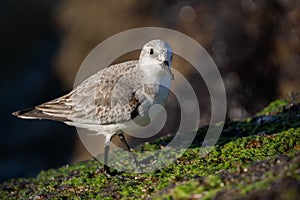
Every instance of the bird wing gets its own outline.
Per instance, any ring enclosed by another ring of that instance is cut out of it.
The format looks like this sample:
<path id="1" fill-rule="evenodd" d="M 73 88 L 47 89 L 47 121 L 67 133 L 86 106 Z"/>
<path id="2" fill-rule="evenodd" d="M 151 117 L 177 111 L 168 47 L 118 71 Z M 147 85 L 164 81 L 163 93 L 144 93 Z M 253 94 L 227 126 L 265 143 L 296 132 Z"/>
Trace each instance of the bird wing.
<path id="1" fill-rule="evenodd" d="M 129 61 L 119 64 L 113 65 L 98 72 L 87 79 L 69 93 L 63 96 L 48 102 L 39 105 L 32 109 L 28 109 L 14 113 L 16 115 L 22 118 L 32 118 L 47 119 L 66 122 L 67 121 L 74 121 L 78 123 L 103 124 L 108 124 L 121 122 L 129 120 L 137 116 L 139 106 L 149 104 L 146 100 L 155 96 L 150 94 L 148 98 L 142 95 L 140 90 L 144 90 L 143 84 L 139 89 L 133 87 L 133 85 L 127 84 L 137 79 L 131 75 L 139 62 L 137 61 Z"/>

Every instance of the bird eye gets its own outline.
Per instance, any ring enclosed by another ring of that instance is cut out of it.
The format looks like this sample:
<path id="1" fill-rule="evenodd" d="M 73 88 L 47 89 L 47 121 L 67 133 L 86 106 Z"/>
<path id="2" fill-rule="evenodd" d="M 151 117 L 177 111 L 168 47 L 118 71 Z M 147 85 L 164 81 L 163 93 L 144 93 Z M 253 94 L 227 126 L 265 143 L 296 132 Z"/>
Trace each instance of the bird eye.
<path id="1" fill-rule="evenodd" d="M 154 53 L 153 49 L 150 49 L 150 55 L 153 55 Z"/>

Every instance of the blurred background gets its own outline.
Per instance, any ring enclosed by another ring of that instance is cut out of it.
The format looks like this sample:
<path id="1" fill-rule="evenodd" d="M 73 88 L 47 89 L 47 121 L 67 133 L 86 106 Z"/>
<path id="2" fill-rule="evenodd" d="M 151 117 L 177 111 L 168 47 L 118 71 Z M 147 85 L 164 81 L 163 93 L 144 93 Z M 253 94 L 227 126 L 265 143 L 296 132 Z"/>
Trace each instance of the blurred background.
<path id="1" fill-rule="evenodd" d="M 254 114 L 274 99 L 287 97 L 290 92 L 298 92 L 300 87 L 300 0 L 245 0 L 241 1 L 193 0 L 124 0 L 120 1 L 76 0 L 27 0 L 23 1 L 11 0 L 2 0 L 0 4 L 1 78 L 1 103 L 0 124 L 1 128 L 0 141 L 0 182 L 13 177 L 33 177 L 41 170 L 89 159 L 90 155 L 81 144 L 74 128 L 55 122 L 32 120 L 22 120 L 11 116 L 11 112 L 45 102 L 62 95 L 72 89 L 76 73 L 82 61 L 91 50 L 102 41 L 115 34 L 133 28 L 149 26 L 157 26 L 173 29 L 186 34 L 199 42 L 213 58 L 221 73 L 227 90 L 228 110 L 227 119 L 242 119 Z M 201 113 L 201 125 L 206 125 L 210 117 L 210 100 L 205 84 L 202 79 L 185 60 L 175 55 L 173 67 L 185 75 L 192 84 L 198 96 Z M 176 128 L 176 121 L 179 116 L 178 105 L 172 95 L 166 107 L 173 118 L 169 119 L 162 133 L 172 133 Z M 128 54 L 120 60 L 137 59 L 137 54 Z M 132 147 L 138 143 L 131 140 Z"/>

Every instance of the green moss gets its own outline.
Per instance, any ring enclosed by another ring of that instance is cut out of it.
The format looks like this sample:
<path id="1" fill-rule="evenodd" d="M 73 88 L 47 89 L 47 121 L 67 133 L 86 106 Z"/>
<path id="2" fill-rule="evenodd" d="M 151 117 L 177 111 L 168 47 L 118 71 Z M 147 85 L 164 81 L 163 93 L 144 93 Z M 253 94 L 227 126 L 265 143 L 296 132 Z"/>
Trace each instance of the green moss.
<path id="1" fill-rule="evenodd" d="M 186 183 L 185 183 L 174 188 L 174 190 L 172 192 L 172 196 L 174 196 L 178 198 L 185 198 L 185 199 L 192 196 L 196 196 L 197 194 L 201 194 L 206 189 L 202 186 L 203 187 L 199 186 L 199 185 L 197 181 L 190 181 Z"/>
<path id="2" fill-rule="evenodd" d="M 276 100 L 272 102 L 266 107 L 261 111 L 256 114 L 257 116 L 268 115 L 269 115 L 273 113 L 278 113 L 283 111 L 284 110 L 291 100 L 292 99 L 286 99 L 284 100 Z"/>
<path id="3" fill-rule="evenodd" d="M 299 165 L 293 164 L 286 165 L 280 174 L 273 168 L 262 173 L 259 180 L 252 180 L 257 163 L 262 162 L 270 163 L 282 156 L 292 159 L 298 155 L 300 144 L 300 124 L 299 105 L 294 105 L 293 109 L 289 109 L 279 100 L 260 113 L 270 113 L 276 110 L 276 116 L 259 116 L 241 121 L 233 121 L 225 124 L 222 134 L 217 144 L 212 147 L 200 147 L 208 127 L 200 128 L 194 141 L 190 148 L 186 150 L 180 158 L 176 159 L 173 164 L 162 169 L 149 173 L 138 174 L 130 173 L 125 173 L 112 177 L 108 177 L 101 171 L 102 165 L 97 160 L 93 160 L 59 168 L 40 172 L 36 178 L 24 179 L 14 179 L 1 184 L 0 199 L 26 199 L 35 198 L 46 199 L 53 198 L 64 199 L 68 198 L 103 199 L 128 199 L 133 198 L 142 199 L 148 197 L 159 199 L 178 198 L 198 198 L 209 199 L 221 194 L 221 191 L 236 191 L 236 195 L 243 196 L 257 190 L 267 188 L 275 181 L 287 176 L 292 177 L 296 180 L 300 180 L 296 171 L 299 170 Z M 137 148 L 146 154 L 160 148 L 171 140 L 173 136 L 168 136 L 151 143 L 147 143 Z M 132 164 L 131 159 L 126 155 L 116 152 L 117 158 L 121 164 Z M 166 159 L 170 159 L 183 152 L 175 151 L 165 148 Z M 253 169 L 248 176 L 242 170 Z M 234 175 L 240 173 L 245 176 Z M 227 178 L 232 176 L 236 178 Z"/>

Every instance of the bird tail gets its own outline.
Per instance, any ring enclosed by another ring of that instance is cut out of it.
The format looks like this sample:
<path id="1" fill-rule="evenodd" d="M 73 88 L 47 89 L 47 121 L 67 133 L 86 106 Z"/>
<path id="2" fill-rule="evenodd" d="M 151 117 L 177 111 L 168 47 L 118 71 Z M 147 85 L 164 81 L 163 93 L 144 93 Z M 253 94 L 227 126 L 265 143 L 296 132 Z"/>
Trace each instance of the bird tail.
<path id="1" fill-rule="evenodd" d="M 58 121 L 62 121 L 64 122 L 68 120 L 64 117 L 52 116 L 46 113 L 45 113 L 41 110 L 34 108 L 28 108 L 26 109 L 14 112 L 11 114 L 13 115 L 23 119 L 44 119 Z"/>

